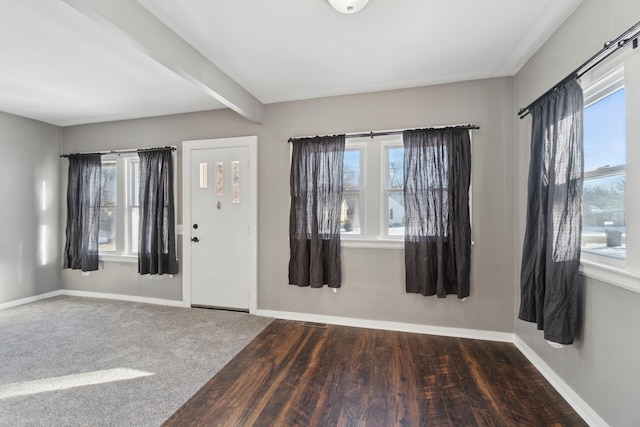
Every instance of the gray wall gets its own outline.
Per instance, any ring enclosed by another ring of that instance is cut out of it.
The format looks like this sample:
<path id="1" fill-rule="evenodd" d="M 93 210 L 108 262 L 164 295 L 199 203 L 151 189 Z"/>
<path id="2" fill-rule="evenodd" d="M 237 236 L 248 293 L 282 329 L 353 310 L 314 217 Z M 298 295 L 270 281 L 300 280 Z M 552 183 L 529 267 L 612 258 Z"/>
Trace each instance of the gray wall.
<path id="1" fill-rule="evenodd" d="M 508 332 L 514 329 L 513 193 L 513 78 L 500 78 L 418 88 L 266 105 L 263 125 L 252 124 L 226 110 L 64 128 L 64 152 L 141 147 L 174 144 L 180 146 L 182 140 L 251 135 L 258 135 L 259 191 L 258 308 L 264 309 Z M 343 252 L 344 278 L 343 287 L 335 294 L 328 289 L 297 288 L 287 284 L 289 186 L 289 137 L 359 131 L 408 128 L 459 123 L 477 123 L 482 129 L 473 132 L 473 237 L 476 242 L 473 252 L 471 297 L 463 303 L 454 296 L 444 299 L 406 294 L 403 289 L 403 250 L 346 248 Z M 77 272 L 63 272 L 63 288 L 181 300 L 181 277 L 170 279 L 141 279 L 136 276 L 136 265 L 105 263 L 104 269 L 85 278 Z"/>
<path id="2" fill-rule="evenodd" d="M 516 321 L 516 334 L 528 345 L 576 392 L 611 426 L 630 426 L 640 424 L 640 408 L 637 401 L 640 396 L 640 366 L 637 362 L 640 351 L 640 334 L 637 327 L 640 323 L 640 294 L 624 290 L 609 284 L 586 278 L 581 316 L 583 320 L 579 336 L 574 345 L 559 350 L 553 349 L 543 340 L 542 333 L 532 324 Z M 516 102 L 518 107 L 525 106 L 599 50 L 605 41 L 613 39 L 636 22 L 640 16 L 640 2 L 636 0 L 619 0 L 612 2 L 597 0 L 586 0 L 516 76 Z M 529 156 L 529 137 L 531 120 L 516 120 L 516 250 L 516 273 L 519 269 L 526 214 L 527 175 Z M 640 79 L 640 75 L 636 74 L 630 78 Z M 519 304 L 519 297 L 516 301 L 516 311 Z M 519 283 L 517 272 L 514 280 Z M 637 144 L 636 138 L 629 144 Z"/>
<path id="3" fill-rule="evenodd" d="M 207 112 L 167 116 L 136 120 L 104 123 L 63 128 L 63 149 L 65 153 L 88 151 L 97 151 L 138 148 L 172 145 L 178 146 L 177 157 L 177 175 L 178 181 L 176 197 L 177 209 L 176 215 L 178 223 L 182 223 L 181 190 L 181 142 L 185 140 L 256 134 L 257 127 L 230 110 L 218 110 Z M 164 276 L 137 275 L 137 263 L 101 262 L 98 271 L 91 272 L 89 276 L 84 276 L 78 271 L 66 270 L 62 272 L 63 287 L 68 290 L 83 291 L 182 301 L 182 263 L 180 263 L 180 273 L 171 278 Z M 178 256 L 181 260 L 182 235 L 177 235 Z M 66 172 L 61 182 L 66 186 Z M 66 219 L 63 205 L 63 220 Z"/>
<path id="4" fill-rule="evenodd" d="M 2 184 L 0 188 L 0 223 L 3 229 L 0 245 L 0 304 L 61 289 L 60 266 L 60 231 L 59 220 L 60 164 L 59 160 L 62 130 L 58 127 L 0 112 L 0 170 Z"/>

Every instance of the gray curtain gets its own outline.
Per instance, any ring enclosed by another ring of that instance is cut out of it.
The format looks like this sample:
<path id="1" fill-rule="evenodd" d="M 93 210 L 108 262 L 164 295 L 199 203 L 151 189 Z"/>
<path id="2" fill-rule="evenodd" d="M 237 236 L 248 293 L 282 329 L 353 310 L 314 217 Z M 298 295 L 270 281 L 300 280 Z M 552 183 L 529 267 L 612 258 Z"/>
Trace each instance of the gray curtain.
<path id="1" fill-rule="evenodd" d="M 153 150 L 142 150 L 138 152 L 140 163 L 139 201 L 140 205 L 138 270 L 140 274 L 176 274 L 178 270 L 178 263 L 176 253 L 173 184 L 172 149 L 155 149 Z"/>
<path id="2" fill-rule="evenodd" d="M 340 213 L 343 195 L 343 167 L 345 135 L 338 136 L 308 138 L 292 140 L 293 147 L 290 180 L 291 205 L 290 210 L 290 247 L 289 284 L 318 288 L 327 285 L 333 289 L 341 286 Z"/>
<path id="3" fill-rule="evenodd" d="M 563 344 L 572 344 L 577 325 L 578 294 L 577 289 L 581 239 L 581 212 L 583 169 L 583 93 L 578 83 L 573 78 L 528 109 L 532 117 L 531 154 L 528 184 L 528 203 L 525 235 L 521 268 L 521 303 L 519 313 L 519 319 L 537 323 L 537 328 L 544 331 L 544 339 Z"/>
<path id="4" fill-rule="evenodd" d="M 101 154 L 90 154 L 88 155 L 72 155 L 68 157 L 69 162 L 67 194 L 67 212 L 66 239 L 63 264 L 63 268 L 79 269 L 83 271 L 93 271 L 98 269 L 99 248 L 98 244 L 101 186 Z"/>
<path id="5" fill-rule="evenodd" d="M 404 150 L 405 249 L 406 291 L 427 296 L 434 295 L 442 299 L 448 294 L 457 294 L 458 298 L 469 297 L 470 285 L 470 260 L 471 236 L 469 206 L 469 191 L 471 171 L 471 152 L 469 130 L 460 128 L 445 128 L 441 129 L 412 130 L 403 132 Z"/>

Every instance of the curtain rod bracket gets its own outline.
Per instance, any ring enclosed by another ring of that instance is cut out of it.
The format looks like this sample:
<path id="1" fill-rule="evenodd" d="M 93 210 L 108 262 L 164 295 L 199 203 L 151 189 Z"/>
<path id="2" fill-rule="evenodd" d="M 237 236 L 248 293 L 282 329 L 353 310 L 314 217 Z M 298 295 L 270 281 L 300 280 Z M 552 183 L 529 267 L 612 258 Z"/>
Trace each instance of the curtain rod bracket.
<path id="1" fill-rule="evenodd" d="M 637 40 L 640 33 L 640 21 L 612 41 L 606 41 L 602 50 L 595 54 L 558 83 L 550 89 L 527 106 L 518 111 L 519 118 L 522 119 L 529 114 L 529 109 L 546 96 L 555 91 L 563 84 L 571 79 L 577 79 L 598 65 L 619 50 L 623 48 L 632 40 L 634 48 L 637 48 Z"/>

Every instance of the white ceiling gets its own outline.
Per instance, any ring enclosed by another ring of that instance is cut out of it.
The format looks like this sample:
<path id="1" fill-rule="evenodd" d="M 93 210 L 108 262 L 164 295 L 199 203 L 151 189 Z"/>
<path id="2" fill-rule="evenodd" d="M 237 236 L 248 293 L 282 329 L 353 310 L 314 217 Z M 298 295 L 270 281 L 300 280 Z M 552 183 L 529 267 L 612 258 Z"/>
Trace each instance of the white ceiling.
<path id="1" fill-rule="evenodd" d="M 114 24 L 108 17 L 89 13 L 77 4 L 102 2 L 118 12 L 118 7 L 136 0 L 1 0 L 0 9 L 0 110 L 62 126 L 232 107 L 249 118 L 259 122 L 259 116 L 242 113 L 237 93 L 221 86 L 238 83 L 258 105 L 276 102 L 419 86 L 475 79 L 514 75 L 583 0 L 373 0 L 357 15 L 344 15 L 335 11 L 323 0 L 138 0 L 152 20 L 156 18 L 165 23 L 164 33 L 153 32 L 145 25 L 139 25 L 141 33 L 129 37 L 113 30 Z M 144 41 L 168 35 L 171 29 L 196 50 L 179 49 L 163 56 Z M 213 71 L 227 73 L 222 79 L 181 72 L 183 64 L 198 56 L 203 55 Z M 131 13 L 127 16 L 122 7 L 122 20 L 130 19 Z"/>

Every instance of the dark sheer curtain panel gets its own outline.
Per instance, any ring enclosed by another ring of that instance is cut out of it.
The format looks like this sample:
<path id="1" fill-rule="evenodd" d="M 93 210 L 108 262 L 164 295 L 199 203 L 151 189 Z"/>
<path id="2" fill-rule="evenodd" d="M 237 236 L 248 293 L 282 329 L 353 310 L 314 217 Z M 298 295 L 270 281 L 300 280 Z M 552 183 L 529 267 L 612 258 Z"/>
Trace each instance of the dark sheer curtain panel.
<path id="1" fill-rule="evenodd" d="M 138 270 L 140 274 L 176 274 L 178 270 L 178 263 L 176 253 L 173 178 L 172 149 L 161 149 L 159 150 L 142 150 L 137 153 L 140 159 L 140 172 L 139 193 L 140 201 L 139 239 Z"/>
<path id="2" fill-rule="evenodd" d="M 578 271 L 580 260 L 582 183 L 583 179 L 583 94 L 580 85 L 572 79 L 528 109 L 532 117 L 531 157 L 529 171 L 526 227 L 521 268 L 521 300 L 519 319 L 537 323 L 537 328 L 544 331 L 544 339 L 561 344 L 572 344 L 577 326 L 578 286 Z"/>
<path id="3" fill-rule="evenodd" d="M 469 129 L 444 128 L 442 129 L 410 130 L 403 133 L 404 149 L 405 243 L 406 292 L 419 293 L 425 296 L 437 295 L 440 299 L 449 294 L 457 294 L 459 299 L 470 295 L 470 261 L 471 239 L 469 204 L 469 192 L 471 172 L 471 153 Z"/>
<path id="4" fill-rule="evenodd" d="M 101 154 L 89 154 L 87 155 L 72 155 L 68 156 L 69 166 L 68 173 L 66 238 L 63 268 L 78 269 L 86 272 L 98 270 L 99 247 L 98 242 L 101 189 Z"/>
<path id="5" fill-rule="evenodd" d="M 318 288 L 326 285 L 337 289 L 341 284 L 340 221 L 340 212 L 343 196 L 343 164 L 345 141 L 345 135 L 309 138 L 292 140 L 293 147 L 290 180 L 291 207 L 290 212 L 290 247 L 289 284 Z"/>

